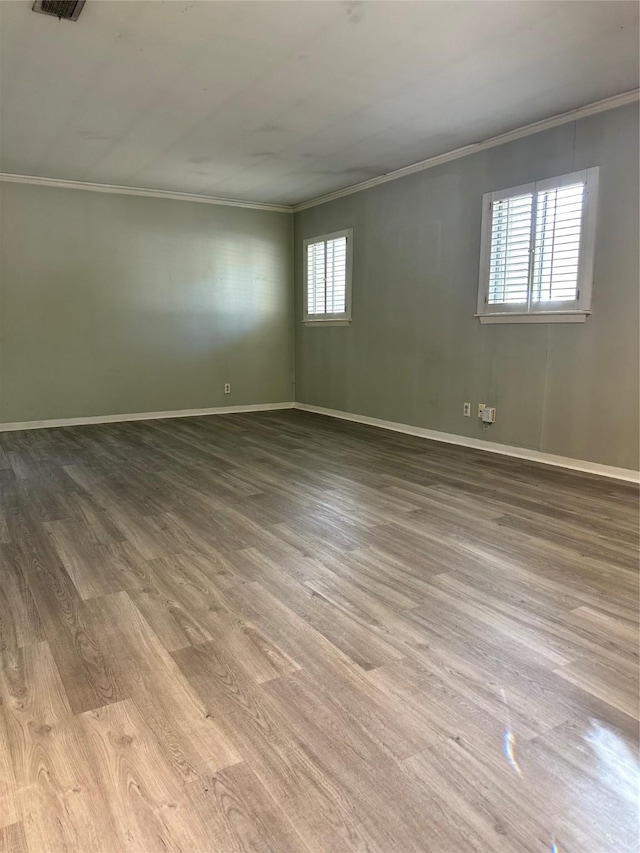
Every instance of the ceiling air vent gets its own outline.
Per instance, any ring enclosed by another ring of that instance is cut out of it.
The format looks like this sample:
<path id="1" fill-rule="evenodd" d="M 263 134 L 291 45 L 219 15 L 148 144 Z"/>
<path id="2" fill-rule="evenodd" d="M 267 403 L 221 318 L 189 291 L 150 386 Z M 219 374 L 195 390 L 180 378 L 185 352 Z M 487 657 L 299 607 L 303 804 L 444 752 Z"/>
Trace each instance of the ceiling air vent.
<path id="1" fill-rule="evenodd" d="M 77 20 L 86 0 L 35 0 L 32 8 L 33 11 L 58 17 L 60 19 L 73 20 Z"/>

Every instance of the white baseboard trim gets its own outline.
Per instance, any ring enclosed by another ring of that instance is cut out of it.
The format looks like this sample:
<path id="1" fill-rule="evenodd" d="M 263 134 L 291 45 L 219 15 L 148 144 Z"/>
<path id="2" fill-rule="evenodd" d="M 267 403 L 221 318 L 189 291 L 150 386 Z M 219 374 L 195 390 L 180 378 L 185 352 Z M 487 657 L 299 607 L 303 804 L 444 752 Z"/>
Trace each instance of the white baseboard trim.
<path id="1" fill-rule="evenodd" d="M 407 434 L 440 442 L 473 448 L 484 451 L 567 469 L 635 483 L 640 482 L 640 472 L 629 469 L 605 465 L 542 452 L 537 450 L 502 444 L 475 438 L 441 432 L 429 429 L 331 409 L 296 402 L 293 407 L 300 410 Z"/>
<path id="2" fill-rule="evenodd" d="M 509 445 L 505 445 L 476 438 L 441 432 L 429 429 L 297 402 L 257 404 L 139 413 L 120 414 L 7 423 L 0 423 L 0 432 L 40 429 L 70 426 L 203 416 L 208 415 L 284 410 L 293 408 L 334 418 L 372 426 L 450 444 L 478 449 L 488 452 L 615 479 L 636 483 L 640 483 L 640 472 L 546 453 L 536 450 Z"/>
<path id="3" fill-rule="evenodd" d="M 187 417 L 195 417 L 207 415 L 254 412 L 290 409 L 294 407 L 293 401 L 283 403 L 255 404 L 169 411 L 107 415 L 8 423 L 0 423 L 0 432 L 40 429 L 91 424 L 101 424 Z"/>

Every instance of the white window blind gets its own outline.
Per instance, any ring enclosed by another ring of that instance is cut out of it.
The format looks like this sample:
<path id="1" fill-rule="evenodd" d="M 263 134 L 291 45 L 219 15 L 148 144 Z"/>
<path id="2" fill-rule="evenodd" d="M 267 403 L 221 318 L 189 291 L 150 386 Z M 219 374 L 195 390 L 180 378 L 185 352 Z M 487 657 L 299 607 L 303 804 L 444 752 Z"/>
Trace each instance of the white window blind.
<path id="1" fill-rule="evenodd" d="M 536 198 L 535 252 L 534 257 L 532 299 L 536 302 L 551 302 L 561 300 L 573 300 L 577 299 L 580 249 L 585 184 L 581 182 L 572 185 L 538 192 Z"/>
<path id="2" fill-rule="evenodd" d="M 326 289 L 325 285 L 326 255 L 326 241 L 310 244 L 307 248 L 307 286 L 308 314 L 326 314 Z"/>
<path id="3" fill-rule="evenodd" d="M 305 320 L 309 321 L 327 319 L 350 320 L 350 279 L 351 261 L 350 248 L 351 234 L 350 230 L 305 241 L 305 287 L 306 295 Z"/>
<path id="4" fill-rule="evenodd" d="M 598 168 L 593 168 L 569 175 L 487 195 L 483 198 L 483 214 L 481 272 L 478 305 L 478 316 L 501 313 L 510 314 L 588 313 L 590 304 Z"/>
<path id="5" fill-rule="evenodd" d="M 530 193 L 497 201 L 492 204 L 492 220 L 488 304 L 515 303 L 526 303 L 528 295 L 531 239 L 531 218 L 533 202 L 533 195 Z"/>

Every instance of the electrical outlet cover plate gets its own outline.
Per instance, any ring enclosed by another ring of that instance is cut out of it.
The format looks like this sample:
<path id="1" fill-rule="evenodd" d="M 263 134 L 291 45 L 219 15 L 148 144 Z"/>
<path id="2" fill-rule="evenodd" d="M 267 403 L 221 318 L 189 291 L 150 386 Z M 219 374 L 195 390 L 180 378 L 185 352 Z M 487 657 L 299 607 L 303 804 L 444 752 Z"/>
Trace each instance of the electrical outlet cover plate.
<path id="1" fill-rule="evenodd" d="M 471 415 L 471 404 L 467 402 L 466 401 L 463 405 L 463 416 L 468 417 L 472 416 Z"/>
<path id="2" fill-rule="evenodd" d="M 483 423 L 494 423 L 496 418 L 496 409 L 493 407 L 484 406 L 483 410 L 481 415 Z"/>

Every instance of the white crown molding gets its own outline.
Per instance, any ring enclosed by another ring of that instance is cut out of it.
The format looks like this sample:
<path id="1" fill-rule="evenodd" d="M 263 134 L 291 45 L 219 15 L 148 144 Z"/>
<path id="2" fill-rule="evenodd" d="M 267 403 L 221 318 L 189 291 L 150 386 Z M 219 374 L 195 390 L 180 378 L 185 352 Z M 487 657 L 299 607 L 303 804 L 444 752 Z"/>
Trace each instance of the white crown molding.
<path id="1" fill-rule="evenodd" d="M 15 183 L 108 193 L 149 197 L 181 201 L 202 203 L 282 213 L 292 213 L 291 206 L 220 198 L 211 196 L 147 188 L 142 188 L 42 177 L 4 173 L 0 173 L 0 181 Z"/>
<path id="2" fill-rule="evenodd" d="M 375 187 L 381 184 L 399 179 L 418 172 L 498 146 L 571 122 L 599 113 L 636 102 L 640 97 L 640 89 L 635 89 L 523 126 L 488 139 L 446 152 L 393 171 L 306 201 L 293 206 L 293 213 L 298 212 L 356 193 Z"/>
<path id="3" fill-rule="evenodd" d="M 0 423 L 0 432 L 51 428 L 95 424 L 101 424 L 125 422 L 202 416 L 207 415 L 256 412 L 289 409 L 295 407 L 292 401 L 282 403 L 256 404 L 196 409 L 185 409 L 181 410 L 95 416 L 6 423 Z"/>
<path id="4" fill-rule="evenodd" d="M 607 98 L 515 129 L 489 139 L 440 154 L 385 174 L 303 202 L 293 206 L 227 199 L 204 195 L 155 189 L 114 185 L 16 174 L 0 173 L 0 181 L 108 193 L 149 197 L 210 204 L 284 213 L 299 212 L 412 174 L 534 134 L 605 111 L 636 102 L 640 97 L 640 88 Z"/>
<path id="5" fill-rule="evenodd" d="M 467 447 L 501 455 L 609 478 L 636 483 L 640 483 L 640 472 L 629 469 L 609 466 L 578 459 L 545 453 L 541 451 L 510 445 L 501 444 L 480 439 L 437 431 L 362 415 L 295 402 L 294 408 L 300 410 L 348 421 L 372 426 L 444 443 Z"/>

